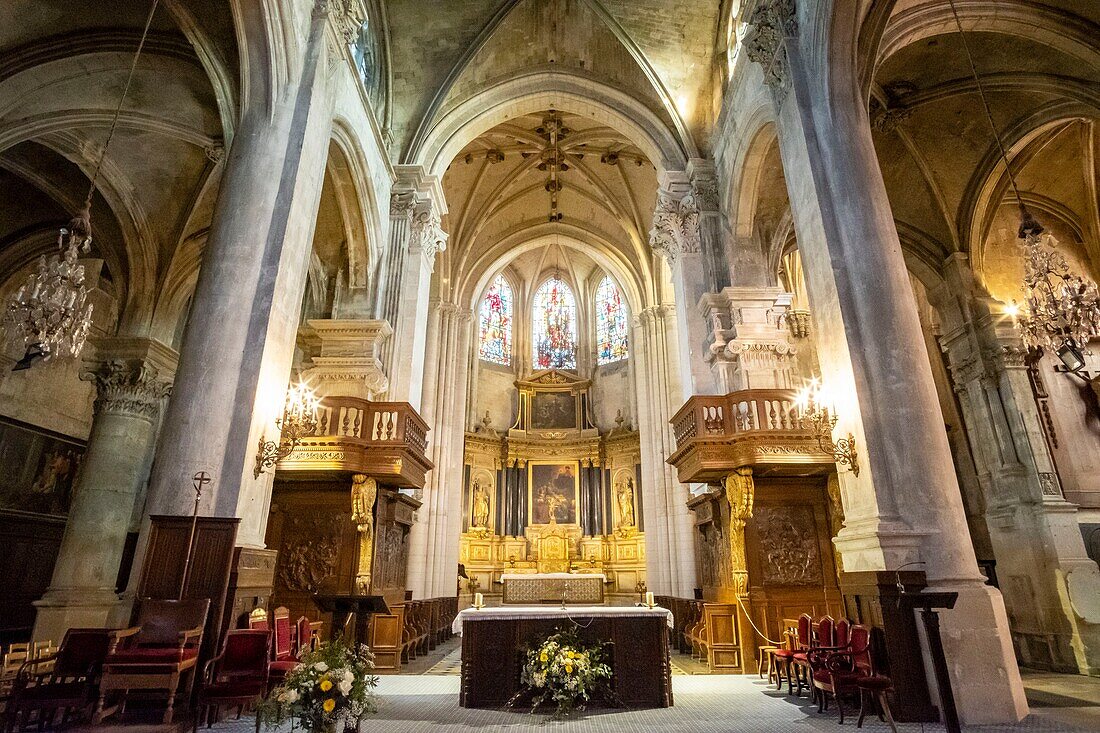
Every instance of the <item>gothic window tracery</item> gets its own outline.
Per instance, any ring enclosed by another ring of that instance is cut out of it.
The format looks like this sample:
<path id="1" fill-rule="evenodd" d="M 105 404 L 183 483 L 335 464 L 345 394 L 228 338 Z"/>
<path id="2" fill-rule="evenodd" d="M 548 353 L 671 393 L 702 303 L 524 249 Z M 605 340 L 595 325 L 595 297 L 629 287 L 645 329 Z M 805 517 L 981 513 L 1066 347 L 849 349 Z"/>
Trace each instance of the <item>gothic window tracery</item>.
<path id="1" fill-rule="evenodd" d="M 609 276 L 605 276 L 597 288 L 595 295 L 596 338 L 597 352 L 597 365 L 604 365 L 628 358 L 627 326 L 626 311 L 618 288 Z"/>
<path id="2" fill-rule="evenodd" d="M 534 300 L 532 338 L 534 367 L 540 369 L 576 369 L 576 304 L 573 292 L 565 282 L 555 275 L 544 283 L 536 292 Z"/>
<path id="3" fill-rule="evenodd" d="M 479 357 L 483 360 L 507 366 L 511 365 L 512 322 L 513 318 L 513 291 L 502 275 L 497 275 L 490 285 L 482 301 L 479 311 Z"/>
<path id="4" fill-rule="evenodd" d="M 373 106 L 377 104 L 381 86 L 381 76 L 379 66 L 379 56 L 375 31 L 371 24 L 369 16 L 363 20 L 357 36 L 352 44 L 352 55 L 359 78 L 364 87 Z"/>

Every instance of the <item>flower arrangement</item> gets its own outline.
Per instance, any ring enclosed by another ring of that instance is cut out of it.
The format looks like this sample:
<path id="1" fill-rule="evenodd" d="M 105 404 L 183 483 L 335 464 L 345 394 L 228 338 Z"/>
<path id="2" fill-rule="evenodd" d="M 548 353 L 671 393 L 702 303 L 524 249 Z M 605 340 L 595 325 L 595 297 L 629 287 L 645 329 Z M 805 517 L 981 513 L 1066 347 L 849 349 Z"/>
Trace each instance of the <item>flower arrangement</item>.
<path id="1" fill-rule="evenodd" d="M 527 648 L 521 674 L 522 691 L 512 700 L 513 704 L 521 697 L 528 695 L 532 696 L 532 713 L 549 700 L 557 705 L 554 717 L 562 718 L 579 709 L 596 696 L 610 697 L 611 668 L 605 661 L 604 645 L 585 645 L 573 630 L 558 629 L 542 643 Z"/>
<path id="2" fill-rule="evenodd" d="M 258 714 L 270 729 L 288 720 L 308 731 L 341 731 L 347 728 L 355 728 L 364 716 L 377 710 L 374 692 L 378 679 L 373 674 L 373 657 L 366 646 L 354 648 L 339 639 L 322 644 L 302 657 L 299 664 L 287 675 L 282 685 L 276 688 L 260 706 Z"/>

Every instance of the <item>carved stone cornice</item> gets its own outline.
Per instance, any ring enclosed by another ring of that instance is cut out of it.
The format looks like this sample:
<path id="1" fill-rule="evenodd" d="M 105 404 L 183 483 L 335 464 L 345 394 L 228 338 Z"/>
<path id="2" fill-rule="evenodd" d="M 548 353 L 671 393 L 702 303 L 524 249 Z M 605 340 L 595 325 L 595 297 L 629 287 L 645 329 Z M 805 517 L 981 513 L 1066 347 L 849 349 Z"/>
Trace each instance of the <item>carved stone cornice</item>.
<path id="1" fill-rule="evenodd" d="M 170 395 L 172 383 L 162 379 L 157 368 L 141 360 L 111 359 L 83 370 L 80 376 L 81 380 L 95 383 L 97 394 L 94 406 L 96 414 L 116 414 L 155 420 L 165 397 Z"/>
<path id="2" fill-rule="evenodd" d="M 772 90 L 777 106 L 782 104 L 791 86 L 791 75 L 784 39 L 794 37 L 798 32 L 794 0 L 761 0 L 751 15 L 748 22 L 749 28 L 742 40 L 742 45 L 749 59 L 761 65 L 765 82 Z"/>

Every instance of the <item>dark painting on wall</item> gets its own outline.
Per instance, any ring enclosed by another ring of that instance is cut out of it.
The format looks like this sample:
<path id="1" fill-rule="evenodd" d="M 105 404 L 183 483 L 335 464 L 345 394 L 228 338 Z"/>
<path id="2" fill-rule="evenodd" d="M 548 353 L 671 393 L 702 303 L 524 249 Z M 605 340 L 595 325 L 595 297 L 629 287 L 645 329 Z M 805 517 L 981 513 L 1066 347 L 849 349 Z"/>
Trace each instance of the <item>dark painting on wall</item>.
<path id="1" fill-rule="evenodd" d="M 0 509 L 15 510 L 52 515 L 66 515 L 69 509 L 74 481 L 85 450 L 84 442 L 49 432 L 12 420 L 0 417 Z"/>
<path id="2" fill-rule="evenodd" d="M 529 467 L 529 524 L 547 524 L 551 523 L 572 524 L 577 522 L 578 469 L 577 463 L 540 463 L 530 462 Z"/>
<path id="3" fill-rule="evenodd" d="M 544 392 L 534 394 L 532 401 L 532 415 L 531 428 L 536 429 L 576 429 L 576 397 L 570 392 Z"/>

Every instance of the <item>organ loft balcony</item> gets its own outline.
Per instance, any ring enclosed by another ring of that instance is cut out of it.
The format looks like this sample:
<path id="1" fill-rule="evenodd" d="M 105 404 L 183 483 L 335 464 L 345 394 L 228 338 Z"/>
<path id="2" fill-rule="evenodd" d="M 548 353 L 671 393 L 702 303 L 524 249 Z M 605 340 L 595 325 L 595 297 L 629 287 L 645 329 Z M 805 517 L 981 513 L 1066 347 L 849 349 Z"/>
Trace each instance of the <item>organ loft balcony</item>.
<path id="1" fill-rule="evenodd" d="M 725 395 L 693 395 L 671 419 L 677 449 L 666 461 L 677 469 L 678 480 L 683 483 L 718 483 L 735 468 L 752 466 L 756 476 L 807 476 L 827 474 L 835 469 L 833 455 L 822 450 L 811 426 L 799 418 L 793 389 L 750 389 L 732 392 Z"/>

